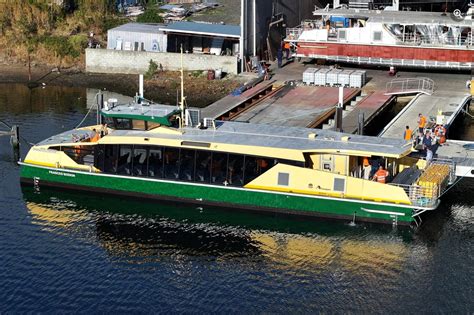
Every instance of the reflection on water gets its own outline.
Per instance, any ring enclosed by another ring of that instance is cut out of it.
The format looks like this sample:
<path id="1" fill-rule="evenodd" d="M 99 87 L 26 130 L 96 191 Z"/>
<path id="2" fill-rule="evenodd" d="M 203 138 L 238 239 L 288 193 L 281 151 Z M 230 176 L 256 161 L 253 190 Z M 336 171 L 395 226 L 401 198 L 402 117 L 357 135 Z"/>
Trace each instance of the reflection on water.
<path id="1" fill-rule="evenodd" d="M 278 215 L 258 214 L 220 209 L 183 206 L 45 189 L 37 193 L 30 187 L 19 187 L 19 167 L 13 163 L 7 137 L 0 137 L 0 275 L 2 286 L 0 293 L 0 310 L 7 312 L 48 312 L 52 309 L 73 312 L 108 312 L 245 313 L 307 313 L 312 312 L 335 313 L 472 313 L 474 309 L 472 300 L 474 229 L 474 180 L 464 180 L 444 197 L 440 209 L 423 217 L 424 223 L 418 230 L 380 225 L 358 224 L 354 227 L 339 221 L 296 219 Z M 12 124 L 19 124 L 22 135 L 30 141 L 36 142 L 76 126 L 87 111 L 85 89 L 48 87 L 30 90 L 22 85 L 0 85 L 0 119 Z M 470 127 L 464 134 L 472 136 L 474 128 Z M 96 117 L 89 117 L 88 123 L 93 123 Z M 23 146 L 23 157 L 28 148 Z"/>

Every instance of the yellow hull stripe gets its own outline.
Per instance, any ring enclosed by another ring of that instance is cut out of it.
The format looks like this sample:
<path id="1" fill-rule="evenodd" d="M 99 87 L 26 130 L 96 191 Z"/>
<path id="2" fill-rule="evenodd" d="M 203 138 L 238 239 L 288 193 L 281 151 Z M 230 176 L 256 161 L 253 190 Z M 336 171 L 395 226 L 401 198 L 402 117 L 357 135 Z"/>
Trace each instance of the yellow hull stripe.
<path id="1" fill-rule="evenodd" d="M 365 198 L 361 196 L 355 195 L 350 195 L 341 193 L 329 192 L 319 192 L 307 190 L 292 189 L 288 188 L 278 187 L 273 187 L 253 185 L 246 185 L 245 188 L 261 190 L 265 190 L 282 192 L 291 193 L 311 195 L 315 195 L 324 196 L 334 197 L 342 199 L 352 199 L 369 201 L 382 202 L 392 203 L 399 204 L 411 205 L 411 203 L 403 200 L 381 199 Z"/>

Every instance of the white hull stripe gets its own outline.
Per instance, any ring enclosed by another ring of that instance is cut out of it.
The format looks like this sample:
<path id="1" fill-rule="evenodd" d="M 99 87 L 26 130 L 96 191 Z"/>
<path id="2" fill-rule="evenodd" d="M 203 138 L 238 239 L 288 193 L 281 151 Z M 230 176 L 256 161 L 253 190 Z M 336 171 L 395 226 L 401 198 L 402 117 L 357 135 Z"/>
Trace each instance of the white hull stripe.
<path id="1" fill-rule="evenodd" d="M 389 211 L 377 210 L 369 209 L 361 207 L 361 210 L 371 213 L 387 214 L 390 215 L 399 215 L 403 216 L 406 214 L 399 212 L 393 212 Z"/>

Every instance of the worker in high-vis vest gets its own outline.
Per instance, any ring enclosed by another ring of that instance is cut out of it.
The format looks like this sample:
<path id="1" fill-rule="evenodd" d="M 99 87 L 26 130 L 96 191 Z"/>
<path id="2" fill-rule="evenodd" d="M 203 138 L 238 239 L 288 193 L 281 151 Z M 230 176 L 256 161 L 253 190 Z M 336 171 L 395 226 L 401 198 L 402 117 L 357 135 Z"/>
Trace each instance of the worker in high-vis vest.
<path id="1" fill-rule="evenodd" d="M 408 140 L 407 141 L 411 140 L 412 136 L 412 131 L 409 126 L 406 126 L 406 128 L 404 132 L 404 140 Z"/>
<path id="2" fill-rule="evenodd" d="M 388 171 L 384 169 L 382 165 L 380 165 L 379 168 L 373 177 L 373 181 L 377 181 L 379 183 L 386 183 L 389 175 L 389 173 Z"/>

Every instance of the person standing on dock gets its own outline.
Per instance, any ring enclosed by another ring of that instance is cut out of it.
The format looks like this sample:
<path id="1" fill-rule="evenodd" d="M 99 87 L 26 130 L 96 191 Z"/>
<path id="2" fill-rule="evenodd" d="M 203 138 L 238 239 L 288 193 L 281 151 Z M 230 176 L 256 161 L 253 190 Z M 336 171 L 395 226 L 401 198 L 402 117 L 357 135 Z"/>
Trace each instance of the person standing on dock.
<path id="1" fill-rule="evenodd" d="M 404 140 L 409 141 L 411 140 L 412 136 L 412 131 L 409 126 L 406 126 L 406 128 L 404 132 Z"/>
<path id="2" fill-rule="evenodd" d="M 423 143 L 422 141 L 423 147 L 423 148 L 426 152 L 426 159 L 427 163 L 431 162 L 431 161 L 433 158 L 433 149 L 432 138 L 429 130 L 427 130 L 424 137 L 423 138 Z"/>
<path id="3" fill-rule="evenodd" d="M 418 119 L 418 130 L 421 135 L 425 134 L 424 133 L 424 129 L 426 124 L 426 117 L 420 113 L 419 112 Z"/>
<path id="4" fill-rule="evenodd" d="M 282 66 L 283 53 L 281 47 L 280 47 L 277 52 L 277 56 L 278 68 L 281 68 Z"/>

